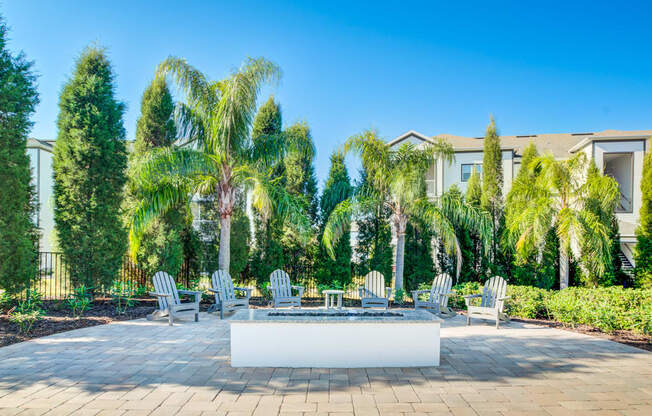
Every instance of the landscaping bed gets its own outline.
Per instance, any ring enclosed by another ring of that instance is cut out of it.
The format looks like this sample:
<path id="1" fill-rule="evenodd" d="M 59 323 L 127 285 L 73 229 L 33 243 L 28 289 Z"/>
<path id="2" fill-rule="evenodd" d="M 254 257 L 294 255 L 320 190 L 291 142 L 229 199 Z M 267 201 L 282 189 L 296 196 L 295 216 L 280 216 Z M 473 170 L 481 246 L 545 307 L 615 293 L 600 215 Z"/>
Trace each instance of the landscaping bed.
<path id="1" fill-rule="evenodd" d="M 99 298 L 93 302 L 81 317 L 74 317 L 69 309 L 65 308 L 62 301 L 43 301 L 42 308 L 44 313 L 40 319 L 36 321 L 30 331 L 26 333 L 20 333 L 18 324 L 9 321 L 9 317 L 6 310 L 0 313 L 0 347 L 31 339 L 76 329 L 109 323 L 115 321 L 121 321 L 142 318 L 154 310 L 156 301 L 152 299 L 136 299 L 134 305 L 127 307 L 124 313 L 118 313 L 110 299 Z"/>

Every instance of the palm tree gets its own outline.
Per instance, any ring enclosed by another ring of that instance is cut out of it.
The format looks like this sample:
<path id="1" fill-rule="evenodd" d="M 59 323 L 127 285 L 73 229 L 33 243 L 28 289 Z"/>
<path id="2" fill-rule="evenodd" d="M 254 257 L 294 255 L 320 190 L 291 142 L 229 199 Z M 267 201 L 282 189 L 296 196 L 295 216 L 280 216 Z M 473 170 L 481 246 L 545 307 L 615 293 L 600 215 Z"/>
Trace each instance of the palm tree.
<path id="1" fill-rule="evenodd" d="M 308 230 L 309 226 L 300 204 L 275 181 L 270 178 L 270 168 L 291 149 L 298 151 L 303 149 L 288 142 L 283 135 L 258 138 L 254 143 L 249 133 L 255 113 L 258 93 L 263 85 L 278 80 L 281 72 L 276 65 L 262 58 L 249 60 L 239 69 L 222 81 L 210 81 L 199 71 L 180 58 L 169 57 L 157 68 L 157 77 L 172 76 L 183 96 L 176 109 L 175 114 L 183 144 L 179 147 L 152 152 L 139 168 L 136 176 L 146 194 L 133 213 L 130 231 L 131 251 L 137 250 L 140 238 L 147 223 L 181 202 L 189 204 L 194 195 L 203 195 L 216 199 L 220 222 L 220 234 L 218 266 L 222 270 L 229 270 L 230 258 L 230 236 L 231 220 L 237 198 L 250 191 L 254 207 L 268 217 L 272 211 L 281 218 L 287 219 L 302 230 Z"/>
<path id="2" fill-rule="evenodd" d="M 428 199 L 425 194 L 425 173 L 437 157 L 449 162 L 453 160 L 453 149 L 447 142 L 437 139 L 422 148 L 409 143 L 404 144 L 396 150 L 391 149 L 374 131 L 368 130 L 347 140 L 342 148 L 345 154 L 352 152 L 359 155 L 365 168 L 369 185 L 356 190 L 353 196 L 346 199 L 339 203 L 330 215 L 324 230 L 323 243 L 332 257 L 333 246 L 347 228 L 352 216 L 381 207 L 388 209 L 396 243 L 395 274 L 395 291 L 403 290 L 404 251 L 406 227 L 409 219 L 413 217 L 419 217 L 432 227 L 442 240 L 448 253 L 456 252 L 458 259 L 458 276 L 461 263 L 461 256 L 455 232 L 454 223 L 464 224 L 476 231 L 488 242 L 489 226 L 487 217 L 476 209 L 453 198 L 443 197 Z"/>
<path id="3" fill-rule="evenodd" d="M 522 190 L 515 194 L 510 202 L 514 215 L 508 216 L 507 228 L 509 241 L 516 246 L 516 260 L 524 260 L 533 254 L 541 254 L 549 231 L 554 229 L 560 241 L 560 288 L 566 288 L 568 284 L 568 272 L 569 254 L 574 254 L 579 260 L 582 247 L 591 247 L 594 255 L 587 256 L 586 263 L 580 265 L 586 270 L 590 270 L 600 275 L 604 274 L 606 264 L 611 261 L 609 227 L 590 208 L 587 203 L 598 204 L 606 212 L 613 211 L 620 197 L 617 183 L 613 178 L 603 175 L 587 175 L 589 160 L 583 152 L 565 160 L 556 160 L 551 154 L 535 158 L 525 169 L 529 169 L 528 175 L 518 175 L 530 181 L 527 186 L 512 185 Z"/>

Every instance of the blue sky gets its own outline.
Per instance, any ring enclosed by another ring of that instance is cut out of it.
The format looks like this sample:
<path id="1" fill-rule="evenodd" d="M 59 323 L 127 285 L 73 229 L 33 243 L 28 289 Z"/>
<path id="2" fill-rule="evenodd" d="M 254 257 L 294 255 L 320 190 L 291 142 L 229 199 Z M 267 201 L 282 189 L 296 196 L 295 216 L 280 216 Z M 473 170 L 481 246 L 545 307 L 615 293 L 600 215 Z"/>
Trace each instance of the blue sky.
<path id="1" fill-rule="evenodd" d="M 524 134 L 652 128 L 652 6 L 647 2 L 450 2 L 354 2 L 144 1 L 54 1 L 5 0 L 0 8 L 11 29 L 11 49 L 24 51 L 39 75 L 40 104 L 35 115 L 32 137 L 55 139 L 58 94 L 82 48 L 93 41 L 107 47 L 117 75 L 117 96 L 129 106 L 124 120 L 129 139 L 134 137 L 142 92 L 152 78 L 156 65 L 169 54 L 183 57 L 212 78 L 222 78 L 249 56 L 263 56 L 279 64 L 284 74 L 281 83 L 263 94 L 273 93 L 282 105 L 285 125 L 302 119 L 310 124 L 317 148 L 316 167 L 321 186 L 327 175 L 329 154 L 350 135 L 372 126 L 388 139 L 411 129 L 430 135 L 443 133 L 480 137 L 492 113 L 502 134 Z"/>

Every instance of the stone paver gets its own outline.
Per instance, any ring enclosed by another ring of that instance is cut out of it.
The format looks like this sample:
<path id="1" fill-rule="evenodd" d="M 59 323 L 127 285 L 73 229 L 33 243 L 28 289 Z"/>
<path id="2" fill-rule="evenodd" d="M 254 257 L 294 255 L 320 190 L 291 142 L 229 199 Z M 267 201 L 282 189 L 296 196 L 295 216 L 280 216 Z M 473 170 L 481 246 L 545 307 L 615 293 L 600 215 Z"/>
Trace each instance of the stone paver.
<path id="1" fill-rule="evenodd" d="M 461 316 L 446 320 L 441 331 L 441 367 L 430 368 L 333 369 L 231 368 L 229 360 L 229 330 L 227 322 L 203 313 L 198 323 L 183 319 L 170 328 L 166 322 L 130 321 L 82 329 L 0 348 L 0 416 L 251 416 L 349 416 L 520 415 L 652 415 L 652 354 L 606 340 L 560 330 L 512 322 L 497 330 L 489 323 L 476 322 L 467 328 Z"/>

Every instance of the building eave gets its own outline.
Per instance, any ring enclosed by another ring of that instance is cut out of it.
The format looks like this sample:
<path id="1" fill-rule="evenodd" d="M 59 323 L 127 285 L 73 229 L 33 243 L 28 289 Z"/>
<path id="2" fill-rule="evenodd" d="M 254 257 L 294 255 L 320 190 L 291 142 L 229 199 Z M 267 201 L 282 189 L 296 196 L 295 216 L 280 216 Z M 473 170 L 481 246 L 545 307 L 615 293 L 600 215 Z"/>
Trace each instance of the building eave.
<path id="1" fill-rule="evenodd" d="M 608 141 L 632 141 L 630 140 L 639 141 L 646 141 L 649 137 L 646 135 L 628 135 L 624 136 L 593 136 L 587 137 L 582 140 L 574 146 L 567 151 L 570 153 L 575 153 L 579 151 L 591 143 L 595 142 Z"/>

